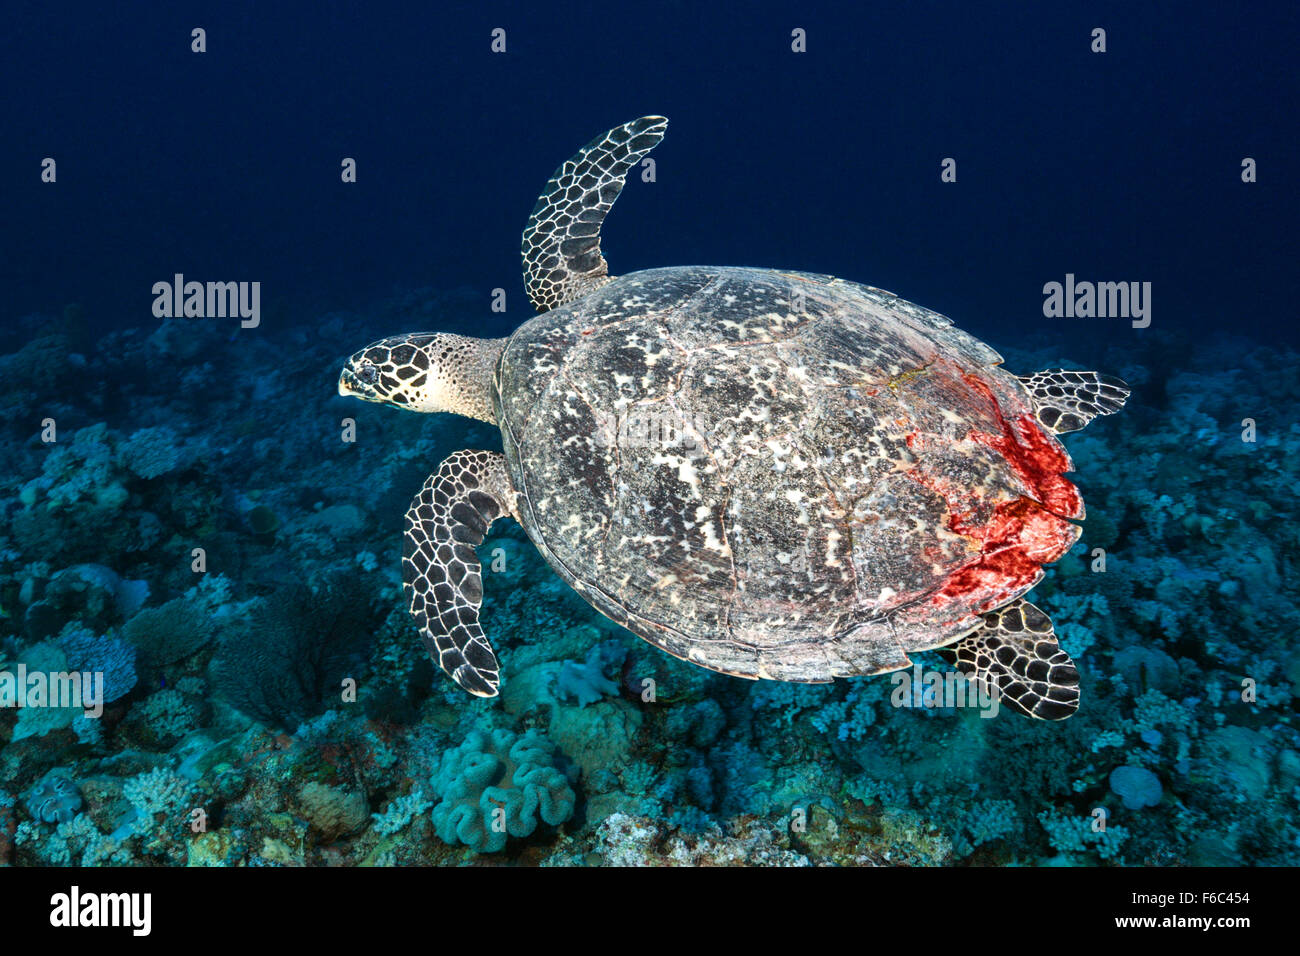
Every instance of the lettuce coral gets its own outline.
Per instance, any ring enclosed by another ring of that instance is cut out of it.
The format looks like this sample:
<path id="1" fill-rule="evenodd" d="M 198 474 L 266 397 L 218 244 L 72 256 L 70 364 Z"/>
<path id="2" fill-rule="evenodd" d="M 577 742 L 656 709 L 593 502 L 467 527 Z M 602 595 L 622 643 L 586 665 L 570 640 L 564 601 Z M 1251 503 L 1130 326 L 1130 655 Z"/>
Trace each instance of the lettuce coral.
<path id="1" fill-rule="evenodd" d="M 555 826 L 571 818 L 577 800 L 567 773 L 559 765 L 560 756 L 552 743 L 536 729 L 519 736 L 505 728 L 489 732 L 474 731 L 458 746 L 444 753 L 430 785 L 441 798 L 432 813 L 432 822 L 439 837 L 448 844 L 463 843 L 476 852 L 498 852 L 504 848 L 508 837 L 525 837 L 533 833 L 541 822 Z"/>

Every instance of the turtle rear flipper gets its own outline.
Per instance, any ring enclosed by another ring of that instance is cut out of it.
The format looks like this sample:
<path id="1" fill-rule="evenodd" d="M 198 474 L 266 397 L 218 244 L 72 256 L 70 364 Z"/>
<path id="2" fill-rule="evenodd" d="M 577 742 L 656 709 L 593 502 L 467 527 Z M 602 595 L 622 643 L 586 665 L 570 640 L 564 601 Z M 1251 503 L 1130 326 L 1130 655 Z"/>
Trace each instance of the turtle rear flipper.
<path id="1" fill-rule="evenodd" d="M 1079 702 L 1079 674 L 1070 657 L 1058 644 L 1050 618 L 1036 606 L 1023 599 L 1018 599 L 1003 607 L 983 615 L 983 626 L 946 649 L 960 671 L 970 675 L 998 693 L 1001 703 L 1026 716 L 1051 720 L 1067 719 L 1077 710 Z"/>
<path id="2" fill-rule="evenodd" d="M 480 563 L 475 550 L 497 517 L 514 512 L 513 495 L 503 454 L 489 451 L 457 451 L 442 462 L 437 471 L 427 479 L 407 510 L 403 565 L 403 586 L 409 597 L 409 610 L 419 627 L 425 645 L 440 667 L 469 693 L 485 697 L 497 696 L 500 678 L 497 658 L 479 623 L 482 588 Z"/>
<path id="3" fill-rule="evenodd" d="M 1037 418 L 1044 427 L 1058 434 L 1080 430 L 1096 417 L 1111 414 L 1120 410 L 1131 391 L 1121 379 L 1092 371 L 1078 371 L 1053 368 L 1018 377 L 1020 382 L 1030 391 L 1034 401 Z"/>

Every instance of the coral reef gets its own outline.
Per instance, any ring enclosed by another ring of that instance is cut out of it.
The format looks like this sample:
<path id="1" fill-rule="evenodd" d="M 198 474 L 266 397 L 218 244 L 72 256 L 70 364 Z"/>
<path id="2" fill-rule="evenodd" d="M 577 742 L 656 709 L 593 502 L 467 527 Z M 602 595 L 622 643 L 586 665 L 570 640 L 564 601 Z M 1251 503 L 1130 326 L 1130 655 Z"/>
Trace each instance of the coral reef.
<path id="1" fill-rule="evenodd" d="M 0 707 L 0 862 L 24 865 L 945 865 L 1294 865 L 1300 861 L 1300 664 L 1286 636 L 1300 628 L 1296 581 L 1300 531 L 1293 486 L 1300 469 L 1300 393 L 1295 354 L 1232 340 L 1195 348 L 1152 332 L 1138 350 L 1087 355 L 1087 365 L 1114 370 L 1136 387 L 1125 412 L 1066 439 L 1088 507 L 1082 540 L 1031 592 L 1080 666 L 1084 705 L 1070 721 L 1051 725 L 896 699 L 888 676 L 809 685 L 740 681 L 672 659 L 604 620 L 554 574 L 514 523 L 498 522 L 483 545 L 484 623 L 502 659 L 502 697 L 470 699 L 433 668 L 406 611 L 399 580 L 402 512 L 426 475 L 452 449 L 495 446 L 491 428 L 455 417 L 400 415 L 338 399 L 329 384 L 339 349 L 421 313 L 455 326 L 463 300 L 422 291 L 399 296 L 362 316 L 326 315 L 311 332 L 291 326 L 234 344 L 202 324 L 169 321 L 157 330 L 122 329 L 76 350 L 49 318 L 23 319 L 27 345 L 0 359 L 0 425 L 13 459 L 0 504 L 0 671 L 89 672 L 103 676 L 104 713 L 88 718 L 79 707 Z M 1071 363 L 1056 350 L 1004 352 L 1016 370 Z M 352 417 L 361 441 L 342 441 L 329 423 Z M 46 416 L 57 420 L 57 439 L 45 442 L 35 430 Z M 943 669 L 938 654 L 916 654 L 921 667 Z"/>

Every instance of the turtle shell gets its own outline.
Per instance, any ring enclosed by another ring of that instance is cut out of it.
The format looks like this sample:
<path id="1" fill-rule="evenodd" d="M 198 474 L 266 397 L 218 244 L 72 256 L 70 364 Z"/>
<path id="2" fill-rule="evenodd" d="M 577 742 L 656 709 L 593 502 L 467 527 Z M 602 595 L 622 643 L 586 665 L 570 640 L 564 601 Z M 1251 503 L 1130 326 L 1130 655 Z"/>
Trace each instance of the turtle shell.
<path id="1" fill-rule="evenodd" d="M 493 398 L 524 529 L 555 570 L 597 609 L 662 649 L 702 666 L 740 676 L 815 682 L 906 667 L 908 651 L 948 644 L 979 626 L 978 616 L 1026 592 L 1077 539 L 1083 501 L 1063 474 L 1072 468 L 1066 451 L 1034 418 L 1030 396 L 993 350 L 938 315 L 886 292 L 828 276 L 739 268 L 681 267 L 632 273 L 523 325 L 508 340 L 496 369 Z"/>

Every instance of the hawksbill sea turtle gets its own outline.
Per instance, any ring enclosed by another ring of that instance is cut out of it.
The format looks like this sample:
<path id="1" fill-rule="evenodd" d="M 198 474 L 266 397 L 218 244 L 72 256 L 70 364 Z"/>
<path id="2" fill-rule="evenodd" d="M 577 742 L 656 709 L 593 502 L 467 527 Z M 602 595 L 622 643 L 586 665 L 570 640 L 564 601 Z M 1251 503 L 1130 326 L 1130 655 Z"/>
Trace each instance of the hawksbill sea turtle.
<path id="1" fill-rule="evenodd" d="M 939 315 L 882 290 L 825 275 L 755 268 L 684 266 L 609 276 L 598 233 L 629 172 L 662 138 L 668 121 L 648 115 L 599 136 L 557 169 L 531 214 L 521 242 L 525 285 L 538 314 L 502 340 L 423 332 L 382 339 L 351 355 L 340 375 L 338 392 L 406 410 L 463 414 L 499 426 L 504 451 L 456 451 L 427 480 L 405 514 L 404 589 L 425 644 L 443 670 L 475 696 L 497 694 L 501 668 L 479 621 L 483 582 L 475 549 L 497 518 L 512 515 L 555 571 L 596 609 L 665 652 L 715 671 L 753 679 L 816 682 L 907 668 L 913 651 L 947 647 L 956 664 L 1021 713 L 1052 720 L 1069 716 L 1079 706 L 1078 673 L 1044 613 L 1022 597 L 1079 538 L 1084 505 L 1065 475 L 1073 465 L 1057 436 L 1119 409 L 1129 393 L 1122 381 L 1093 372 L 1050 369 L 1019 377 L 1000 368 L 1001 356 Z"/>

